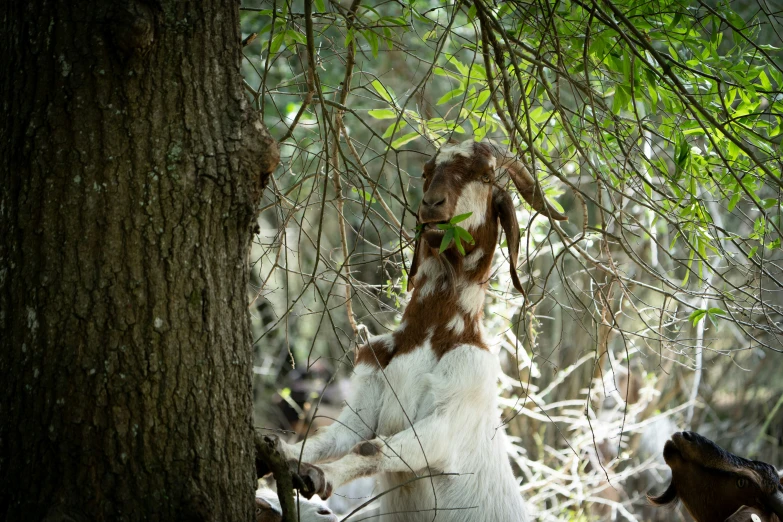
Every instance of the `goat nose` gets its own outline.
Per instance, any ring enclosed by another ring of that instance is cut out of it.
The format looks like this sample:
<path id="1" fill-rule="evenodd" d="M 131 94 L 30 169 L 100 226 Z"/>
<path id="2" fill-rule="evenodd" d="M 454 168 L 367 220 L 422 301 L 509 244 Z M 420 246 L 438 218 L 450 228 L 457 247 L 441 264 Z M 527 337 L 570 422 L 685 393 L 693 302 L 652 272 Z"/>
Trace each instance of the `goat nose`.
<path id="1" fill-rule="evenodd" d="M 693 436 L 692 432 L 688 431 L 684 431 L 682 434 L 683 438 L 687 441 L 692 442 L 693 438 Z"/>
<path id="2" fill-rule="evenodd" d="M 423 202 L 426 206 L 431 207 L 436 207 L 444 204 L 446 200 L 445 194 L 437 194 L 429 193 L 424 195 Z"/>

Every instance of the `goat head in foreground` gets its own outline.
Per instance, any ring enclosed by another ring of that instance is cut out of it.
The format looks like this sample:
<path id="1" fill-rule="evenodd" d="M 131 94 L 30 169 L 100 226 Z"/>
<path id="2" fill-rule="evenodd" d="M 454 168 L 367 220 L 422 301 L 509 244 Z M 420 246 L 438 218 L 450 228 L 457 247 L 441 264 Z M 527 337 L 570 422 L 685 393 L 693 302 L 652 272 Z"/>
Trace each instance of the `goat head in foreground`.
<path id="1" fill-rule="evenodd" d="M 726 451 L 708 439 L 696 433 L 687 431 L 675 433 L 665 445 L 663 455 L 672 472 L 671 484 L 664 493 L 656 497 L 648 497 L 652 503 L 659 506 L 672 504 L 679 499 L 697 522 L 751 522 L 753 515 L 763 522 L 783 522 L 783 480 L 772 465 L 739 457 Z"/>
<path id="2" fill-rule="evenodd" d="M 529 518 L 508 458 L 508 442 L 501 420 L 496 388 L 502 369 L 482 326 L 484 302 L 500 227 L 506 231 L 513 285 L 522 290 L 516 270 L 520 233 L 511 197 L 496 180 L 496 169 L 505 168 L 522 196 L 539 212 L 553 219 L 565 219 L 544 198 L 540 187 L 522 164 L 491 144 L 469 142 L 444 146 L 424 167 L 425 188 L 418 216 L 421 227 L 408 280 L 413 292 L 400 324 L 393 332 L 371 337 L 357 349 L 349 397 L 336 422 L 296 445 L 279 444 L 284 457 L 309 466 L 294 468 L 306 485 L 303 495 L 319 494 L 324 499 L 336 488 L 362 476 L 375 476 L 379 482 L 381 516 L 384 522 L 527 522 Z M 461 224 L 474 240 L 463 248 L 447 244 L 441 253 L 444 231 L 436 225 L 470 214 Z"/>

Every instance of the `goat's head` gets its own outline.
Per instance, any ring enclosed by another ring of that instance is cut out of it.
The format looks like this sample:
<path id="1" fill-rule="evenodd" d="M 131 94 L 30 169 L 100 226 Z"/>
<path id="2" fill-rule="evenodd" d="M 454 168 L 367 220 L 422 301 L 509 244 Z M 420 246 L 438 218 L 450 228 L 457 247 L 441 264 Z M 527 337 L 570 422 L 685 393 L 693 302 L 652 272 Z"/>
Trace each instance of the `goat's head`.
<path id="1" fill-rule="evenodd" d="M 783 483 L 774 467 L 764 462 L 747 460 L 727 452 L 708 439 L 694 432 L 682 432 L 674 434 L 664 447 L 664 458 L 672 473 L 671 483 L 665 492 L 658 497 L 648 497 L 654 505 L 668 505 L 680 499 L 697 522 L 710 522 L 727 520 L 744 505 L 769 514 L 765 520 L 783 520 Z M 778 519 L 772 517 L 773 512 Z"/>
<path id="2" fill-rule="evenodd" d="M 455 216 L 471 213 L 470 218 L 458 224 L 474 237 L 474 245 L 465 245 L 466 256 L 480 248 L 481 259 L 478 263 L 478 273 L 488 271 L 498 234 L 498 222 L 503 227 L 507 240 L 512 282 L 519 291 L 524 293 L 516 271 L 520 234 L 514 206 L 511 197 L 496 181 L 496 171 L 502 168 L 506 170 L 520 194 L 535 210 L 553 219 L 560 220 L 568 219 L 545 200 L 541 188 L 522 163 L 493 144 L 467 141 L 460 144 L 450 144 L 445 146 L 424 165 L 424 192 L 418 215 L 421 236 L 416 245 L 409 280 L 409 289 L 413 286 L 412 281 L 420 262 L 428 256 L 437 256 L 445 231 L 436 226 L 448 223 Z M 443 254 L 448 258 L 460 259 L 454 244 Z"/>

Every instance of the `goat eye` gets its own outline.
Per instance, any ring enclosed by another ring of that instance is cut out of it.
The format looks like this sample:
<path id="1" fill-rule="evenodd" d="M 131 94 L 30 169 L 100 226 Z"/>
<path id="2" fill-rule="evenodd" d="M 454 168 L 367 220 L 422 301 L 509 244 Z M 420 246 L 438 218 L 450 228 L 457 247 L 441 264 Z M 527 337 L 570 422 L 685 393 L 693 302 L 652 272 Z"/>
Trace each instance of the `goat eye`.
<path id="1" fill-rule="evenodd" d="M 744 478 L 739 478 L 736 484 L 738 488 L 744 488 L 747 484 L 747 480 Z"/>
<path id="2" fill-rule="evenodd" d="M 488 183 L 491 182 L 491 177 L 488 175 L 486 174 L 481 177 L 483 178 L 481 178 L 484 183 Z"/>

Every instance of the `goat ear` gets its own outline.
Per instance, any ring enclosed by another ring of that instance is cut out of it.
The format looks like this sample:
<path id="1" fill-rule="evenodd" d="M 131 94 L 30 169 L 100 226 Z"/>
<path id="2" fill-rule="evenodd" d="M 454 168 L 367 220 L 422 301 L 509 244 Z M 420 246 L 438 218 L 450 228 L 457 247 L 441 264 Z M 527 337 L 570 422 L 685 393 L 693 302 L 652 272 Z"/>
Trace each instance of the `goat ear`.
<path id="1" fill-rule="evenodd" d="M 417 272 L 418 268 L 418 259 L 420 251 L 420 247 L 421 239 L 417 239 L 415 242 L 414 251 L 411 266 L 408 273 L 407 286 L 406 290 L 410 291 L 414 289 L 414 285 L 413 280 Z"/>
<path id="2" fill-rule="evenodd" d="M 493 207 L 506 236 L 509 258 L 511 279 L 514 286 L 524 297 L 525 293 L 518 276 L 516 267 L 517 263 L 520 239 L 519 226 L 513 202 L 509 194 L 504 191 L 496 188 L 493 194 Z"/>

